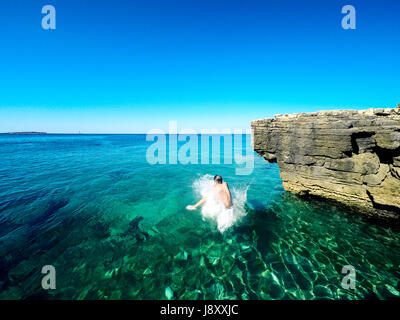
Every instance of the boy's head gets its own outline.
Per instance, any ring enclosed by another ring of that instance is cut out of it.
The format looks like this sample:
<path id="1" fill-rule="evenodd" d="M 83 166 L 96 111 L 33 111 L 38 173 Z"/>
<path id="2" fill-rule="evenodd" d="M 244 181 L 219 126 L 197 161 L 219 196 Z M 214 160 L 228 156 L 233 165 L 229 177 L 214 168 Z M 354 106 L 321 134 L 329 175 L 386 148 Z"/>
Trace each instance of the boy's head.
<path id="1" fill-rule="evenodd" d="M 218 184 L 222 184 L 223 180 L 221 176 L 219 175 L 215 175 L 214 178 L 214 182 Z"/>

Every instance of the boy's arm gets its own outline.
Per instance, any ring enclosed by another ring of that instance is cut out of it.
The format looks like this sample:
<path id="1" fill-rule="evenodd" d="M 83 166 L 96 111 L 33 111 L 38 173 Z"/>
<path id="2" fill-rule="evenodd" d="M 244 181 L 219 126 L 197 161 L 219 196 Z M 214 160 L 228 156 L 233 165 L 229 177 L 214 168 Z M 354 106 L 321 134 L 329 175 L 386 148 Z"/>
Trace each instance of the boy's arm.
<path id="1" fill-rule="evenodd" d="M 197 207 L 203 204 L 207 201 L 205 197 L 203 197 L 199 202 L 194 205 L 190 205 L 186 207 L 189 210 L 193 210 L 197 209 Z"/>

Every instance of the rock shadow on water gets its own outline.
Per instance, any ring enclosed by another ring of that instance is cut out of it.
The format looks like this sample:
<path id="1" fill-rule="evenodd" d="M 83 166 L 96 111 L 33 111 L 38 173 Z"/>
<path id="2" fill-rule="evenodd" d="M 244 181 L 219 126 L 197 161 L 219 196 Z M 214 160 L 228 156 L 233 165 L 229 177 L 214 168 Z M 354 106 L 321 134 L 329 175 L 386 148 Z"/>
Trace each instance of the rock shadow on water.
<path id="1" fill-rule="evenodd" d="M 380 227 L 393 229 L 395 231 L 400 232 L 400 219 L 396 218 L 391 218 L 389 212 L 387 216 L 376 216 L 371 214 L 370 215 L 368 211 L 364 212 L 365 211 L 360 212 L 360 209 L 356 207 L 352 207 L 341 202 L 331 199 L 324 198 L 319 196 L 306 194 L 302 195 L 296 195 L 290 194 L 290 197 L 294 198 L 298 201 L 302 201 L 307 204 L 310 205 L 317 210 L 322 210 L 330 212 L 340 212 L 343 216 L 344 219 L 350 220 L 357 223 L 364 222 L 370 225 L 375 225 Z M 384 213 L 384 208 L 380 210 Z"/>

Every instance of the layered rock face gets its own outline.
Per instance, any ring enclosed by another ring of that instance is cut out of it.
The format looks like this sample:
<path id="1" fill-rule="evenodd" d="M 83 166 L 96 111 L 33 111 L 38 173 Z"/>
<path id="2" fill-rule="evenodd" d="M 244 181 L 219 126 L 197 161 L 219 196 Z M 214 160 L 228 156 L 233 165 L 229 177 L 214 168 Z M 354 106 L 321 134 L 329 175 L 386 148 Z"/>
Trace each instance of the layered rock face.
<path id="1" fill-rule="evenodd" d="M 354 208 L 358 208 L 360 212 L 370 215 L 391 218 L 400 219 L 400 109 L 370 109 L 359 111 L 350 110 L 328 111 L 283 115 L 277 115 L 271 119 L 256 120 L 251 123 L 253 134 L 253 146 L 255 151 L 269 162 L 277 162 L 280 168 L 280 173 L 285 190 L 302 195 L 311 195 L 335 200 Z"/>

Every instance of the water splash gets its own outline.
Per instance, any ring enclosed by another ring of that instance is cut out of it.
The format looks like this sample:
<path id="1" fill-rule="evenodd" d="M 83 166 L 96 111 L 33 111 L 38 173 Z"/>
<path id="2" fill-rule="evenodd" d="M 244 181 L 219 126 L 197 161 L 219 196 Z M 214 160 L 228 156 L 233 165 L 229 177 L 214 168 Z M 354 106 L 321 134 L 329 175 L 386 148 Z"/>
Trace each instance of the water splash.
<path id="1" fill-rule="evenodd" d="M 225 208 L 213 190 L 213 176 L 206 174 L 197 179 L 193 184 L 193 189 L 198 197 L 207 197 L 207 202 L 201 207 L 201 213 L 204 219 L 209 219 L 217 222 L 218 230 L 222 233 L 224 232 L 236 223 L 241 218 L 246 215 L 245 204 L 247 200 L 247 192 L 249 185 L 242 188 L 233 187 L 231 190 L 233 206 L 229 209 Z"/>

